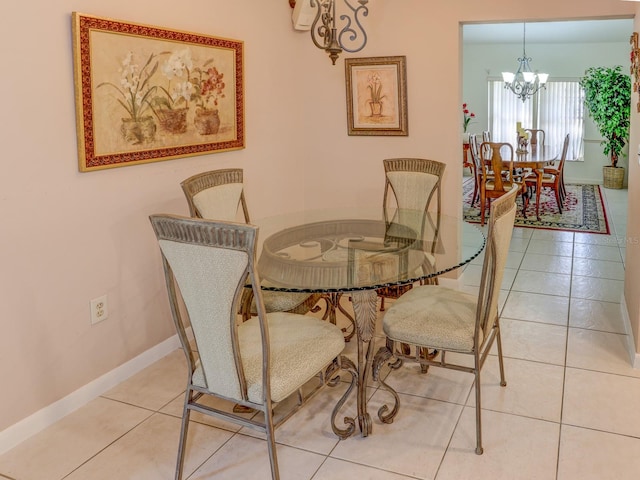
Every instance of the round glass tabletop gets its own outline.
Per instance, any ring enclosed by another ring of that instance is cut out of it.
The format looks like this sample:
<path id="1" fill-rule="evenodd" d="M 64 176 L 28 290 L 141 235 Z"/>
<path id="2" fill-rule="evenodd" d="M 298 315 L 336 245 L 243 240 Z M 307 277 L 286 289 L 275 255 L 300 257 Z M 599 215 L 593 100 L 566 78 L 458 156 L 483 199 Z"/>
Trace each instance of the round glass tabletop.
<path id="1" fill-rule="evenodd" d="M 385 215 L 380 209 L 342 209 L 306 211 L 271 217 L 252 222 L 259 226 L 258 269 L 264 290 L 315 293 L 345 292 L 402 285 L 438 276 L 467 264 L 481 253 L 485 245 L 485 236 L 479 228 L 459 218 L 412 210 L 392 210 Z"/>

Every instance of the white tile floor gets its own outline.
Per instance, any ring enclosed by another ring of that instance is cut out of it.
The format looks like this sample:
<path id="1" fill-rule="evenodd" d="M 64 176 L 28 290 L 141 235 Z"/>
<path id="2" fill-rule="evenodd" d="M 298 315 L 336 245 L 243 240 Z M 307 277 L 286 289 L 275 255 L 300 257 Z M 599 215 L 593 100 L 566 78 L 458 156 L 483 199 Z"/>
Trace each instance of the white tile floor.
<path id="1" fill-rule="evenodd" d="M 502 292 L 502 319 L 508 387 L 499 387 L 496 356 L 489 357 L 483 376 L 484 455 L 476 456 L 472 375 L 434 368 L 422 377 L 411 367 L 402 367 L 390 380 L 401 396 L 402 409 L 392 425 L 382 425 L 374 414 L 387 397 L 372 384 L 370 410 L 375 419 L 372 436 L 337 440 L 329 426 L 329 414 L 340 392 L 328 388 L 276 432 L 282 479 L 297 480 L 369 479 L 374 480 L 425 479 L 447 480 L 476 479 L 637 480 L 640 476 L 640 372 L 631 369 L 619 305 L 623 276 L 624 241 L 626 216 L 626 191 L 604 190 L 614 228 L 613 236 L 564 233 L 516 228 Z M 173 479 L 186 366 L 181 351 L 174 352 L 129 380 L 0 457 L 0 478 L 26 480 Z M 185 470 L 189 479 L 270 479 L 266 444 L 259 434 L 194 414 Z M 480 259 L 466 269 L 466 289 L 476 289 Z"/>

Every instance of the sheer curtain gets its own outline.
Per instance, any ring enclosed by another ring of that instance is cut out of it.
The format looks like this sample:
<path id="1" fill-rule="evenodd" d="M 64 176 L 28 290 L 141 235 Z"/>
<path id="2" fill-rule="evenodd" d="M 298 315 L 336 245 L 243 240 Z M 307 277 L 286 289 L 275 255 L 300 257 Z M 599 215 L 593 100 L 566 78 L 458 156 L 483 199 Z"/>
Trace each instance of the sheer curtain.
<path id="1" fill-rule="evenodd" d="M 547 84 L 547 90 L 539 98 L 540 105 L 539 112 L 539 128 L 545 130 L 547 145 L 561 145 L 567 133 L 571 136 L 567 156 L 567 160 L 583 160 L 584 115 L 584 92 L 577 81 L 552 81 Z"/>
<path id="2" fill-rule="evenodd" d="M 494 139 L 515 144 L 517 140 L 516 123 L 521 122 L 523 128 L 533 128 L 545 130 L 545 144 L 550 145 L 562 146 L 566 133 L 570 134 L 570 144 L 566 160 L 582 160 L 583 152 L 584 120 L 584 93 L 577 80 L 554 80 L 547 83 L 546 90 L 542 90 L 532 98 L 523 102 L 509 90 L 505 89 L 502 80 L 489 80 L 489 111 L 492 134 Z"/>
<path id="3" fill-rule="evenodd" d="M 517 122 L 521 122 L 523 128 L 528 128 L 529 125 L 534 125 L 534 113 L 533 102 L 529 101 L 523 102 L 510 91 L 504 88 L 504 83 L 500 80 L 489 80 L 490 123 L 493 141 L 507 142 L 513 145 L 517 144 L 517 135 L 516 126 Z"/>

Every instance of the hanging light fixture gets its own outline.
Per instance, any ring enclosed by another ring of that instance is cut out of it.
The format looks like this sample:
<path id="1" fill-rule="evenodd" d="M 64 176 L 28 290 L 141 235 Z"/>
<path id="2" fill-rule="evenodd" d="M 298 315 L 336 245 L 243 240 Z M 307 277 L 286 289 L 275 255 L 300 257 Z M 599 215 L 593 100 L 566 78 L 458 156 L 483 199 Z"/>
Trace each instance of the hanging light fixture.
<path id="1" fill-rule="evenodd" d="M 503 79 L 505 88 L 509 89 L 524 102 L 536 93 L 542 88 L 546 88 L 546 83 L 548 79 L 549 75 L 545 73 L 536 73 L 531 70 L 529 63 L 532 59 L 526 55 L 525 41 L 526 39 L 526 23 L 523 23 L 523 54 L 521 58 L 518 58 L 519 66 L 515 74 L 510 72 L 502 72 Z"/>
<path id="2" fill-rule="evenodd" d="M 290 4 L 294 9 L 294 28 L 301 30 L 311 30 L 311 37 L 314 44 L 328 53 L 334 66 L 339 55 L 343 50 L 351 53 L 358 52 L 364 48 L 367 42 L 367 35 L 361 22 L 362 17 L 368 16 L 368 9 L 367 4 L 369 0 L 357 0 L 357 4 L 354 0 L 290 0 Z M 336 5 L 340 1 L 345 5 L 340 9 L 339 16 L 342 28 L 338 31 Z M 310 23 L 312 17 L 314 22 Z"/>

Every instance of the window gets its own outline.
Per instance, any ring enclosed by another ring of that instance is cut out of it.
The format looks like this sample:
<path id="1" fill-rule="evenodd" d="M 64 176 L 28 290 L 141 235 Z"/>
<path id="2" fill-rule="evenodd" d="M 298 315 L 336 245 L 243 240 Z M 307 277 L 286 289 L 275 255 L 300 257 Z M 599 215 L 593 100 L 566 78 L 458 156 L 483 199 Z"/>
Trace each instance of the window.
<path id="1" fill-rule="evenodd" d="M 545 144 L 550 145 L 562 145 L 566 134 L 570 134 L 570 142 L 566 160 L 583 160 L 584 112 L 584 93 L 577 80 L 549 80 L 546 89 L 541 90 L 530 99 L 523 102 L 509 90 L 504 88 L 503 80 L 489 79 L 489 123 L 491 127 L 493 138 L 515 144 L 517 140 L 515 126 L 518 121 L 525 127 L 545 130 Z"/>

